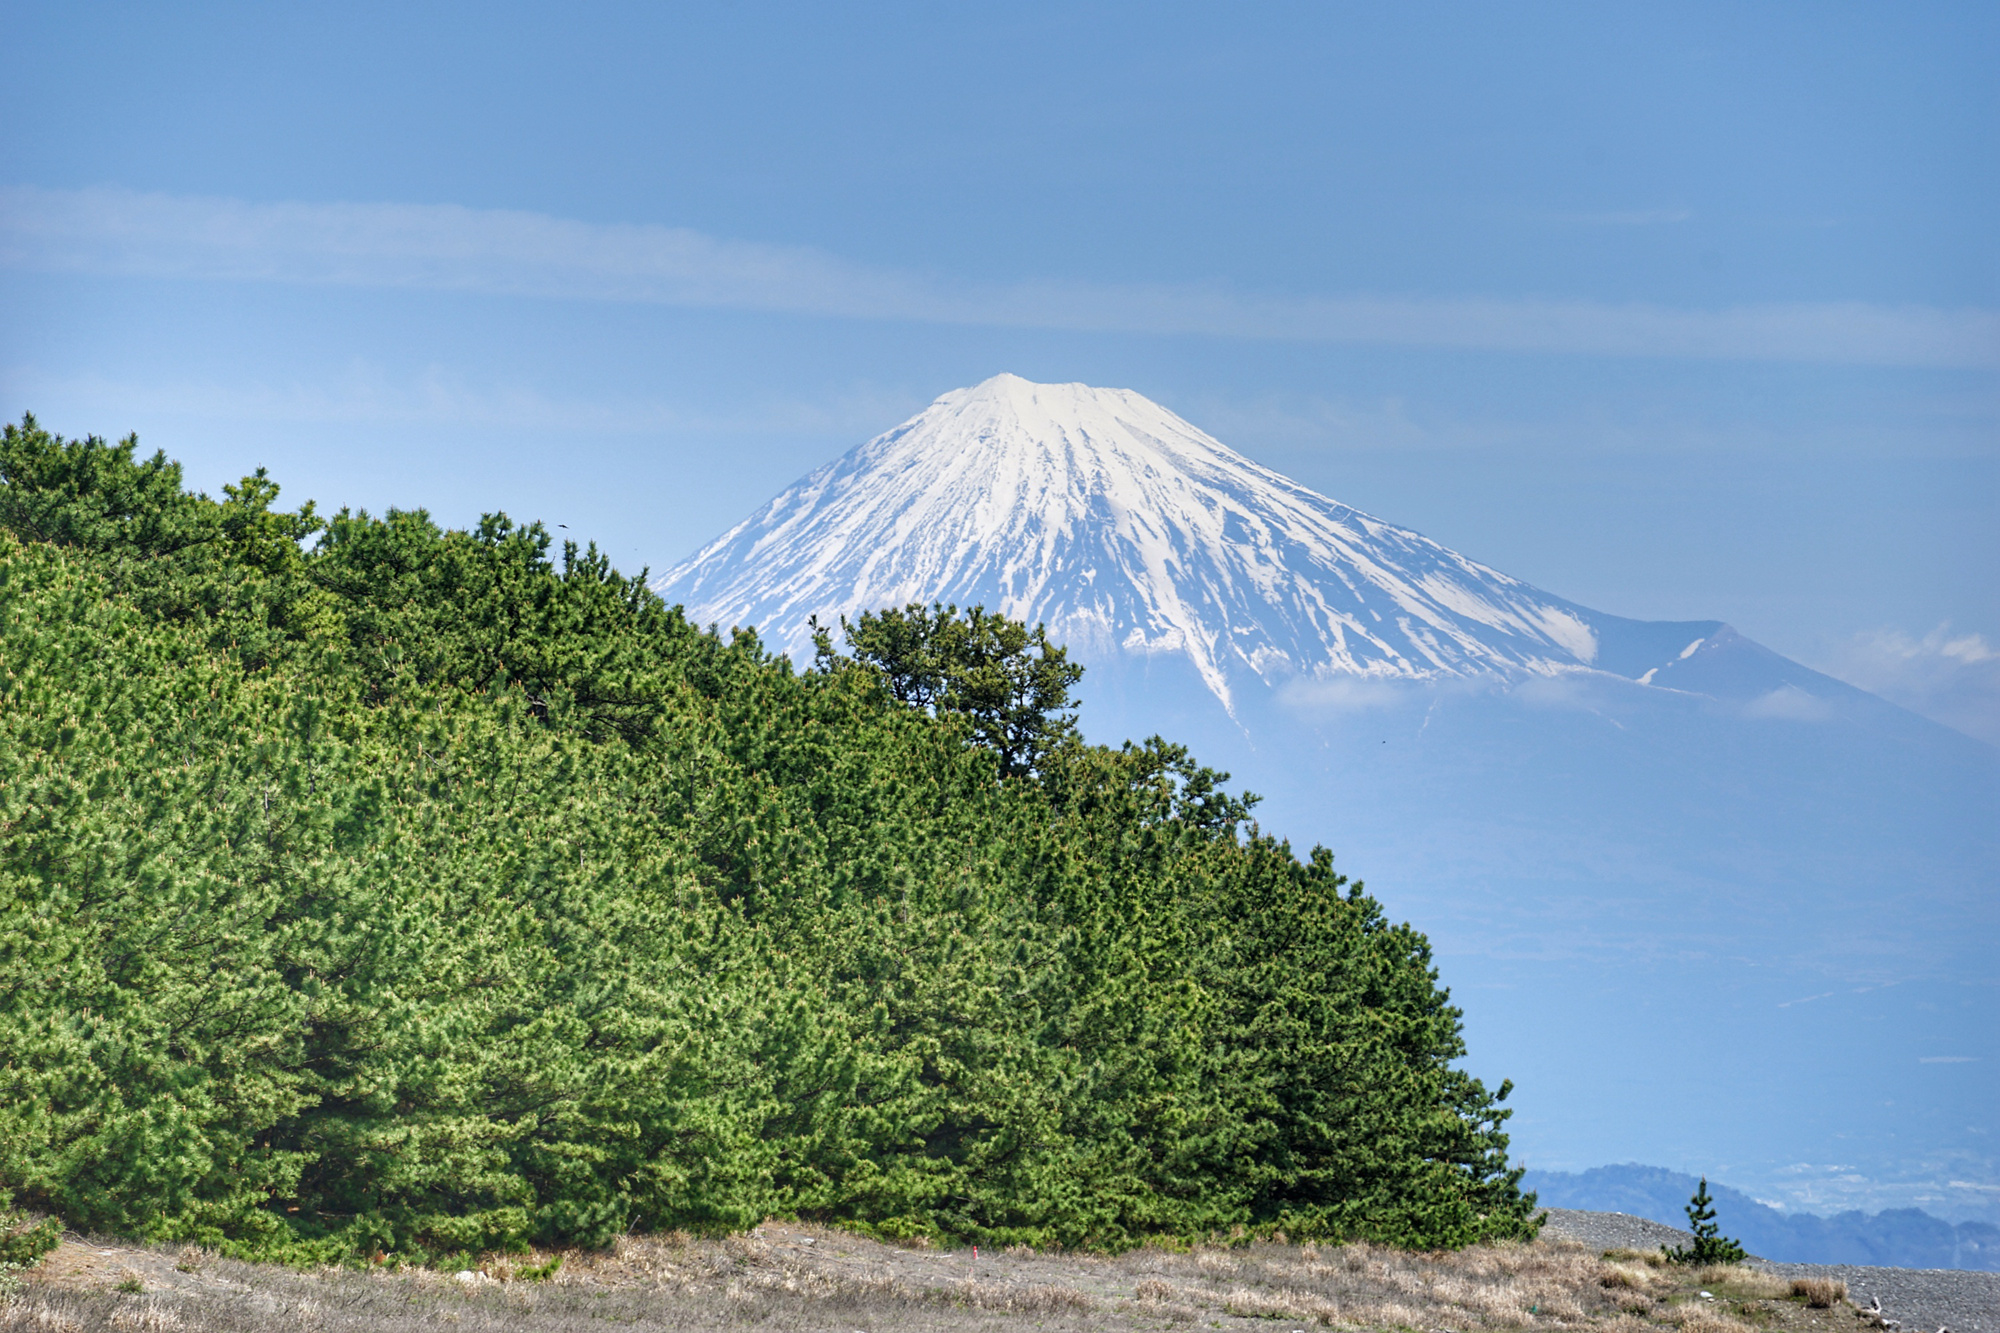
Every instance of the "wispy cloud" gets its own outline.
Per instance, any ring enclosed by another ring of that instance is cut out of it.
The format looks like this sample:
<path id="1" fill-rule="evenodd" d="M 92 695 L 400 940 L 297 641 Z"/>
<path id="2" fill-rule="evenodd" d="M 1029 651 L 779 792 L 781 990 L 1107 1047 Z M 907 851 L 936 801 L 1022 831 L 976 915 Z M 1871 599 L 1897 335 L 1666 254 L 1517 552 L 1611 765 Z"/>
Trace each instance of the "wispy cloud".
<path id="1" fill-rule="evenodd" d="M 1743 706 L 1744 715 L 1754 718 L 1809 722 L 1826 721 L 1835 715 L 1829 703 L 1791 685 L 1787 684 L 1755 698 Z"/>
<path id="2" fill-rule="evenodd" d="M 1690 220 L 1694 214 L 1688 208 L 1664 208 L 1551 214 L 1551 220 L 1572 225 L 1593 226 L 1651 226 L 1676 224 Z"/>
<path id="3" fill-rule="evenodd" d="M 1391 708 L 1407 703 L 1426 687 L 1418 684 L 1362 677 L 1337 676 L 1317 679 L 1293 679 L 1281 686 L 1278 695 L 1282 704 L 1304 713 L 1342 713 Z"/>
<path id="4" fill-rule="evenodd" d="M 0 188 L 0 265 L 35 270 L 458 291 L 967 325 L 1501 350 L 1513 352 L 1943 366 L 2000 366 L 2000 312 L 1854 303 L 1764 304 L 1703 311 L 1574 301 L 1269 295 L 1211 286 L 1045 282 L 979 283 L 850 262 L 815 249 L 732 240 L 659 225 L 590 223 L 527 212 L 441 205 L 266 203 L 107 189 L 61 190 Z"/>
<path id="5" fill-rule="evenodd" d="M 1995 745 L 2000 745 L 2000 649 L 1977 633 L 1954 633 L 1947 622 L 1919 638 L 1894 628 L 1856 635 L 1839 647 L 1825 670 L 1902 706 Z"/>
<path id="6" fill-rule="evenodd" d="M 512 380 L 476 379 L 435 364 L 403 374 L 369 362 L 355 361 L 316 380 L 278 382 L 116 378 L 99 374 L 50 374 L 28 365 L 0 366 L 0 402 L 33 407 L 54 427 L 68 414 L 101 415 L 117 420 L 172 420 L 452 427 L 700 439 L 771 436 L 863 437 L 923 406 L 922 394 L 863 385 L 825 400 L 761 398 L 731 412 L 706 411 L 659 398 L 558 396 Z"/>

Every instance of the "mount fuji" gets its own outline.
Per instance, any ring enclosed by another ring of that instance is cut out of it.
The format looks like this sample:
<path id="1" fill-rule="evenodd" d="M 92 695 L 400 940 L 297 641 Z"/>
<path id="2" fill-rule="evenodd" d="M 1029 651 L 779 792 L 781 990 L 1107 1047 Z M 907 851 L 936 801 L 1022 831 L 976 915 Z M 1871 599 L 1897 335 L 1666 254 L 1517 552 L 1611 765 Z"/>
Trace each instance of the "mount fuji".
<path id="1" fill-rule="evenodd" d="M 657 583 L 701 621 L 760 627 L 768 644 L 796 656 L 809 651 L 807 620 L 920 600 L 982 605 L 1049 628 L 1084 658 L 1114 652 L 1180 658 L 1232 716 L 1244 689 L 1292 690 L 1341 681 L 1401 682 L 1544 676 L 1601 669 L 1665 688 L 1696 677 L 1713 685 L 1719 673 L 1808 697 L 1859 697 L 1859 692 L 1757 649 L 1718 622 L 1652 624 L 1603 615 L 1538 590 L 1426 538 L 1330 500 L 1242 456 L 1136 392 L 1042 384 L 1006 374 L 939 398 L 927 411 L 802 479 Z"/>
<path id="2" fill-rule="evenodd" d="M 1246 458 L 1139 393 L 1000 377 L 942 396 L 921 414 L 811 473 L 667 573 L 654 586 L 698 623 L 756 628 L 766 646 L 805 659 L 809 622 L 915 601 L 981 605 L 1048 628 L 1084 666 L 1082 725 L 1095 741 L 1163 733 L 1264 796 L 1263 825 L 1300 843 L 1325 842 L 1392 912 L 1425 930 L 1465 1016 L 1474 1072 L 1517 1080 L 1515 1148 L 1535 1166 L 1562 1170 L 1632 1159 L 1717 1175 L 1807 1208 L 1921 1206 L 1947 1216 L 2000 1221 L 2000 1150 L 1990 1107 L 2000 1103 L 2000 846 L 2000 753 L 1761 647 L 1722 622 L 1640 622 L 1578 605 L 1320 494 Z"/>

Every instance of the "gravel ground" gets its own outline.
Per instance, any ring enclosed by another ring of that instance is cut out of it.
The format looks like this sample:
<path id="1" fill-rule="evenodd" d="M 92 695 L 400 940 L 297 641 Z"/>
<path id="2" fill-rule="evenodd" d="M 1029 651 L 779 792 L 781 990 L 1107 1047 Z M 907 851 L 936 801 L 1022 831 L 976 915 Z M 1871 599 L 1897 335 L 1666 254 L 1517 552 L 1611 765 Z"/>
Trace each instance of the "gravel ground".
<path id="1" fill-rule="evenodd" d="M 1887 1320 L 1899 1321 L 1906 1333 L 1929 1333 L 1942 1328 L 1954 1333 L 2000 1333 L 2000 1273 L 1936 1269 L 1931 1270 L 1841 1265 L 1814 1265 L 1759 1262 L 1757 1266 L 1784 1277 L 1827 1276 L 1846 1282 L 1851 1300 L 1864 1309 L 1877 1299 Z"/>
<path id="2" fill-rule="evenodd" d="M 1645 1251 L 1691 1243 L 1692 1237 L 1688 1231 L 1624 1213 L 1582 1211 L 1550 1208 L 1545 1211 L 1548 1219 L 1542 1232 L 1545 1238 L 1572 1240 L 1604 1249 L 1624 1248 Z"/>
<path id="3" fill-rule="evenodd" d="M 1900 1323 L 1903 1333 L 1931 1333 L 1942 1328 L 1954 1333 L 2000 1333 L 2000 1273 L 1834 1265 L 1785 1264 L 1753 1259 L 1752 1265 L 1783 1277 L 1830 1277 L 1846 1282 L 1854 1304 L 1863 1308 L 1878 1300 L 1885 1319 Z M 1567 1239 L 1605 1248 L 1653 1249 L 1661 1245 L 1682 1245 L 1692 1240 L 1689 1232 L 1626 1214 L 1550 1209 L 1543 1235 L 1553 1239 Z"/>

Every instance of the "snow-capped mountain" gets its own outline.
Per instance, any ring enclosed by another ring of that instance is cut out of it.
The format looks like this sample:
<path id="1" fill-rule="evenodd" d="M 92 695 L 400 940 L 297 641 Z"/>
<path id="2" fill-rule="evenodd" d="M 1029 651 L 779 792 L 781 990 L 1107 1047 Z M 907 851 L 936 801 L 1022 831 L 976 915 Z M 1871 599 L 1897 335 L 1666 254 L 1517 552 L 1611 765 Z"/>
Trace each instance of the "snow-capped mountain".
<path id="1" fill-rule="evenodd" d="M 1239 454 L 1161 406 L 1130 390 L 1039 384 L 1005 374 L 941 397 L 922 413 L 803 478 L 654 585 L 701 624 L 756 626 L 769 646 L 798 655 L 810 649 L 805 622 L 915 601 L 980 604 L 1030 622 L 1047 622 L 1055 638 L 1090 658 L 1122 653 L 1182 655 L 1226 708 L 1249 678 L 1274 686 L 1335 676 L 1411 680 L 1496 673 L 1545 675 L 1608 665 L 1620 674 L 1663 668 L 1698 650 L 1715 626 L 1677 626 L 1643 645 L 1631 643 L 1634 625 L 1558 599 L 1427 538 L 1333 501 Z"/>
<path id="2" fill-rule="evenodd" d="M 1047 626 L 1088 671 L 1079 688 L 1083 734 L 1109 744 L 1160 732 L 1266 797 L 1259 816 L 1301 846 L 1323 841 L 1390 906 L 1425 930 L 1464 1010 L 1481 1072 L 1521 1080 L 1515 1147 L 1543 1167 L 1633 1159 L 1732 1164 L 1738 1182 L 1781 1196 L 1804 1162 L 1867 1178 L 1873 1208 L 1922 1201 L 1895 1182 L 1967 1181 L 2000 1190 L 2000 1159 L 1980 1130 L 2000 1094 L 2000 1026 L 1991 1023 L 1993 958 L 2000 955 L 1999 756 L 1990 748 L 1783 658 L 1719 622 L 1639 622 L 1579 606 L 1316 493 L 1252 461 L 1137 393 L 1000 377 L 943 396 L 922 413 L 802 479 L 655 584 L 701 625 L 756 627 L 766 646 L 809 655 L 808 621 L 917 601 L 980 605 Z M 1824 1097 L 1824 1070 L 1879 1067 L 1893 1099 Z"/>

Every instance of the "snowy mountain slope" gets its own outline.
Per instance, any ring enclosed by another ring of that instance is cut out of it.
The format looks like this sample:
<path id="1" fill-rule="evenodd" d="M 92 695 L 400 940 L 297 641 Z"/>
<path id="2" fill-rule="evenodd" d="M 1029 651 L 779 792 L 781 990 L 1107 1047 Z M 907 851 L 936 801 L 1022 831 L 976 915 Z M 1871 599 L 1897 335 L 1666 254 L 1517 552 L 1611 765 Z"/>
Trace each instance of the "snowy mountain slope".
<path id="1" fill-rule="evenodd" d="M 801 480 L 655 584 L 701 623 L 757 626 L 769 645 L 795 654 L 806 648 L 805 621 L 918 600 L 978 603 L 1049 627 L 1079 651 L 1182 654 L 1225 706 L 1246 677 L 1272 683 L 1337 674 L 1410 680 L 1499 671 L 1547 674 L 1591 665 L 1600 650 L 1592 614 L 1402 528 L 1334 502 L 1231 450 L 1172 413 L 1131 391 L 1039 384 L 1005 374 L 940 398 L 923 413 Z"/>
<path id="2" fill-rule="evenodd" d="M 811 650 L 807 623 L 918 600 L 983 606 L 1044 623 L 1082 659 L 1179 658 L 1233 716 L 1246 686 L 1279 689 L 1339 680 L 1413 681 L 1603 670 L 1651 685 L 1750 699 L 1783 689 L 1815 696 L 1860 693 L 1774 656 L 1717 622 L 1637 622 L 1583 608 L 1474 561 L 1424 536 L 1339 504 L 1241 455 L 1138 393 L 1075 384 L 1045 385 L 1006 374 L 938 398 L 925 412 L 806 476 L 653 585 L 700 624 L 757 627 L 768 645 L 802 659 Z"/>

